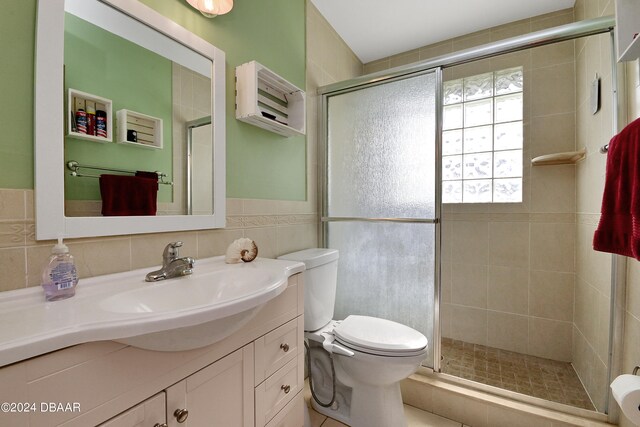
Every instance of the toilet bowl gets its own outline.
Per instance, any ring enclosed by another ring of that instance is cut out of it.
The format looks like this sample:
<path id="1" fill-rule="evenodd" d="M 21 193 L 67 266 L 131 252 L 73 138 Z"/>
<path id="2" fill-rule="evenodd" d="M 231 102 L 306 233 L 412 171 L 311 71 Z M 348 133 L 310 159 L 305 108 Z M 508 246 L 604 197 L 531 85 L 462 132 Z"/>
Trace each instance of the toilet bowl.
<path id="1" fill-rule="evenodd" d="M 351 315 L 343 320 L 332 320 L 334 308 L 337 271 L 338 251 L 330 249 L 310 249 L 285 255 L 279 258 L 304 262 L 307 269 L 304 273 L 305 299 L 305 337 L 310 345 L 308 355 L 310 382 L 317 397 L 324 404 L 330 403 L 334 394 L 334 370 L 335 374 L 335 400 L 330 406 L 325 407 L 312 398 L 310 402 L 316 411 L 354 427 L 401 427 L 406 425 L 399 382 L 416 371 L 427 352 L 427 338 L 419 332 L 405 325 L 388 320 L 369 316 Z"/>

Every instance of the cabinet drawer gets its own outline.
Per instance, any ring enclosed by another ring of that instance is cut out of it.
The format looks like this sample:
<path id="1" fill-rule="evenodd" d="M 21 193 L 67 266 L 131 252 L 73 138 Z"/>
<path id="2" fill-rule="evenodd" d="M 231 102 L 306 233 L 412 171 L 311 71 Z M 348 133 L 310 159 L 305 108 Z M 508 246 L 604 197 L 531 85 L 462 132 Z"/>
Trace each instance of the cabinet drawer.
<path id="1" fill-rule="evenodd" d="M 303 366 L 304 356 L 304 352 L 300 352 L 295 359 L 292 360 L 258 386 L 255 389 L 256 419 L 256 425 L 264 425 L 269 421 L 291 401 L 303 388 L 304 374 Z"/>
<path id="2" fill-rule="evenodd" d="M 135 406 L 100 425 L 99 427 L 141 427 L 152 426 L 156 424 L 162 424 L 166 422 L 165 399 L 165 391 L 158 394 Z"/>
<path id="3" fill-rule="evenodd" d="M 303 395 L 303 392 L 299 392 L 270 422 L 264 426 L 267 427 L 302 427 L 304 423 L 304 407 L 305 403 Z"/>
<path id="4" fill-rule="evenodd" d="M 302 329 L 300 325 L 301 316 L 286 323 L 255 341 L 255 384 L 257 385 L 263 381 L 296 357 L 302 340 Z"/>

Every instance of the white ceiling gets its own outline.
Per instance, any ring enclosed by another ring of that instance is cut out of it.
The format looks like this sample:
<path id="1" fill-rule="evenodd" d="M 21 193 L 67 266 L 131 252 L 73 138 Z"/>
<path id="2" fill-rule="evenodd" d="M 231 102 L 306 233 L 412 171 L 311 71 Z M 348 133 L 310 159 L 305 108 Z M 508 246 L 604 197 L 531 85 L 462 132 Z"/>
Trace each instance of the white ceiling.
<path id="1" fill-rule="evenodd" d="M 573 7 L 576 0 L 398 0 L 394 1 L 382 0 L 311 0 L 325 18 L 350 47 L 363 63 L 367 63 L 382 58 L 455 37 L 503 24 L 555 11 Z"/>

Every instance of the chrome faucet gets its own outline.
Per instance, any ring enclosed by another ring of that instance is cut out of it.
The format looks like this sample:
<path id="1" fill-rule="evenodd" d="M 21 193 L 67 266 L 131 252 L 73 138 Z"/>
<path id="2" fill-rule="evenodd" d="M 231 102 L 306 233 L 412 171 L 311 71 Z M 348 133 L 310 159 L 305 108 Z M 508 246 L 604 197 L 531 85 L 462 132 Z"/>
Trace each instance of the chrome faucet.
<path id="1" fill-rule="evenodd" d="M 161 269 L 148 273 L 145 279 L 147 282 L 151 282 L 188 275 L 192 274 L 195 261 L 195 259 L 191 257 L 185 257 L 179 258 L 179 249 L 183 244 L 181 241 L 169 243 L 165 248 L 163 254 L 163 264 Z"/>

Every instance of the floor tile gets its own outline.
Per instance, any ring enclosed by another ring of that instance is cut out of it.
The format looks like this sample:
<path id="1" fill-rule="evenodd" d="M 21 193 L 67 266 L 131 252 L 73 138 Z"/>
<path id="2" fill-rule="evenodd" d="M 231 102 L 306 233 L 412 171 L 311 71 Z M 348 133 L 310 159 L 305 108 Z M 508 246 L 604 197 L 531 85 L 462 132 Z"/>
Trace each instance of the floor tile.
<path id="1" fill-rule="evenodd" d="M 461 341 L 442 338 L 442 372 L 486 384 L 544 399 L 585 409 L 595 410 L 575 371 L 570 363 L 556 361 Z"/>

